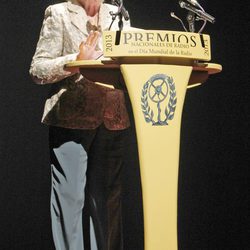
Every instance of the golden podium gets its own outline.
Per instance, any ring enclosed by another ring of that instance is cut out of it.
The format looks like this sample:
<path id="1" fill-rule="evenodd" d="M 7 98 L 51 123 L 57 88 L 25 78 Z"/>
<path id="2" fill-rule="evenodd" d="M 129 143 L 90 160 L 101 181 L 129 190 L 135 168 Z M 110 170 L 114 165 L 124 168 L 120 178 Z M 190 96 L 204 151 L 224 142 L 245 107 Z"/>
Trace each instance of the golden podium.
<path id="1" fill-rule="evenodd" d="M 86 77 L 92 80 L 109 84 L 123 77 L 127 88 L 133 109 L 138 145 L 143 199 L 145 243 L 145 250 L 178 250 L 177 233 L 177 205 L 180 133 L 183 106 L 187 89 L 201 85 L 212 74 L 222 71 L 222 65 L 207 63 L 211 58 L 210 39 L 209 35 L 185 32 L 150 30 L 143 31 L 122 31 L 119 35 L 119 42 L 117 38 L 117 32 L 111 31 L 103 32 L 103 50 L 105 59 L 101 61 L 76 61 L 68 64 L 67 67 L 80 67 L 81 73 Z"/>

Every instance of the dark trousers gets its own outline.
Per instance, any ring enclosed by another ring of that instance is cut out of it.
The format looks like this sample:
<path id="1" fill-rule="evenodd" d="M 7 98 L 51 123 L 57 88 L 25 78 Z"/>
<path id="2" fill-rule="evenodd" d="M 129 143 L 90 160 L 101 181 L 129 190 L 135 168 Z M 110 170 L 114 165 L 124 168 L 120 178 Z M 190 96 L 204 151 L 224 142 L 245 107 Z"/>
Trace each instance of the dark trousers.
<path id="1" fill-rule="evenodd" d="M 86 250 L 90 249 L 88 238 L 88 233 L 82 229 L 85 226 L 88 230 L 88 216 L 92 217 L 97 247 L 98 250 L 123 250 L 122 209 L 121 192 L 122 194 L 122 167 L 127 145 L 126 140 L 128 129 L 112 131 L 107 129 L 102 125 L 97 128 L 92 130 L 86 130 L 70 129 L 55 127 L 50 127 L 49 135 L 52 172 L 51 209 L 53 236 L 57 250 Z M 81 216 L 84 208 L 84 216 Z"/>

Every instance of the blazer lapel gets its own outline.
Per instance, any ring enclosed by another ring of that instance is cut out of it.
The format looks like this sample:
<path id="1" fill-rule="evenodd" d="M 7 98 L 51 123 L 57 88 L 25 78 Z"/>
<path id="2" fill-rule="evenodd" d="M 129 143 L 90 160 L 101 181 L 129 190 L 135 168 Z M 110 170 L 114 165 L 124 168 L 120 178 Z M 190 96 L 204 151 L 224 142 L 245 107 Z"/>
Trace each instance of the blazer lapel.
<path id="1" fill-rule="evenodd" d="M 80 32 L 84 34 L 84 35 L 88 35 L 86 24 L 87 16 L 85 10 L 80 6 L 76 4 L 74 4 L 70 1 L 68 1 L 67 6 L 69 13 L 72 24 L 78 28 Z"/>

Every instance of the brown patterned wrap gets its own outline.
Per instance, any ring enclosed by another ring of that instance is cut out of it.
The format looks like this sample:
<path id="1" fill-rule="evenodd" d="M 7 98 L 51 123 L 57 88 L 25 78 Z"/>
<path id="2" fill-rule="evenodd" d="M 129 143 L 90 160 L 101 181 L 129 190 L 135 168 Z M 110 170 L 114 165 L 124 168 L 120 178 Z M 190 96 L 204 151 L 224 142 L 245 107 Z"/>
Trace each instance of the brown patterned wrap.
<path id="1" fill-rule="evenodd" d="M 61 95 L 53 107 L 46 115 L 43 119 L 43 123 L 50 125 L 76 129 L 93 129 L 99 126 L 103 122 L 108 129 L 113 130 L 119 130 L 127 128 L 131 125 L 130 124 L 125 102 L 124 94 L 122 90 L 118 89 L 112 89 L 98 85 L 83 78 L 81 81 L 73 84 L 66 80 L 65 82 L 60 84 L 65 91 Z"/>

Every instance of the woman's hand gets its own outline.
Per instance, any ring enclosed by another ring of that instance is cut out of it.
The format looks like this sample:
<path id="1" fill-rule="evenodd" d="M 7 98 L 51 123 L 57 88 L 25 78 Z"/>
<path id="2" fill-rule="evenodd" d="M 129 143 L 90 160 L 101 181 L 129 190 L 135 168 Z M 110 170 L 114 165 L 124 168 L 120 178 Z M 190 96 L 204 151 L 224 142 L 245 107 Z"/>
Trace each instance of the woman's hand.
<path id="1" fill-rule="evenodd" d="M 102 55 L 102 51 L 96 51 L 96 46 L 100 38 L 100 33 L 97 31 L 95 31 L 90 33 L 86 41 L 87 42 L 82 42 L 79 47 L 80 51 L 78 55 L 76 60 L 92 60 L 96 59 Z"/>
<path id="2" fill-rule="evenodd" d="M 93 60 L 98 58 L 104 53 L 101 51 L 96 51 L 95 49 L 100 37 L 100 33 L 97 31 L 93 32 L 91 32 L 86 41 L 87 42 L 82 42 L 79 47 L 80 52 L 79 53 L 77 56 L 76 60 Z M 69 68 L 65 67 L 64 69 L 72 74 L 79 73 L 79 67 L 71 67 Z"/>

